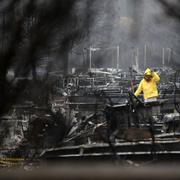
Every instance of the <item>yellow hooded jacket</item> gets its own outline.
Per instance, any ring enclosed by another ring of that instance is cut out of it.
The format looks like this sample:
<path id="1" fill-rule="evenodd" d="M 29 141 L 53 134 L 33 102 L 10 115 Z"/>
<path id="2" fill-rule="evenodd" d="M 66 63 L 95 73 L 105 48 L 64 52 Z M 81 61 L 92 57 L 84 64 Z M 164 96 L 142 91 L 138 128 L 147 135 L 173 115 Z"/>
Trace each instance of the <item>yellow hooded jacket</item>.
<path id="1" fill-rule="evenodd" d="M 138 88 L 134 94 L 136 96 L 138 96 L 143 90 L 144 98 L 144 99 L 148 99 L 150 98 L 157 97 L 158 95 L 157 83 L 160 81 L 160 78 L 157 73 L 153 72 L 153 73 L 150 72 L 152 71 L 148 68 L 147 70 L 146 68 L 145 74 L 152 74 L 152 76 L 153 76 L 151 80 L 149 82 L 144 79 L 142 80 L 141 81 L 138 87 Z"/>

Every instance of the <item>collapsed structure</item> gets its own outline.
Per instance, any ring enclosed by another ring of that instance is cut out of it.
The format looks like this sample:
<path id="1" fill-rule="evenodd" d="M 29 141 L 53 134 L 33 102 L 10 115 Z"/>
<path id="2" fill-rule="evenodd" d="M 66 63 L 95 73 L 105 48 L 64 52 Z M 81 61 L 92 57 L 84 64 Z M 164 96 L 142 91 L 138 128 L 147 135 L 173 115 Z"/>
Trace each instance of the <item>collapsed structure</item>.
<path id="1" fill-rule="evenodd" d="M 128 72 L 100 70 L 92 71 L 86 74 L 77 74 L 67 77 L 60 76 L 55 74 L 49 78 L 49 82 L 50 90 L 44 94 L 39 94 L 34 101 L 30 97 L 30 92 L 24 91 L 24 97 L 19 100 L 19 104 L 13 106 L 8 115 L 1 117 L 1 123 L 4 125 L 1 133 L 1 147 L 2 145 L 1 155 L 5 157 L 12 157 L 30 159 L 33 157 L 49 160 L 89 160 L 110 160 L 115 159 L 119 161 L 126 160 L 139 160 L 143 161 L 156 159 L 159 160 L 180 160 L 180 142 L 179 138 L 180 134 L 180 78 L 179 73 L 172 70 L 158 70 L 161 77 L 161 82 L 158 87 L 160 95 L 158 101 L 147 105 L 143 103 L 142 99 L 134 96 L 132 92 L 137 86 L 140 78 L 142 78 L 142 73 L 133 71 Z"/>

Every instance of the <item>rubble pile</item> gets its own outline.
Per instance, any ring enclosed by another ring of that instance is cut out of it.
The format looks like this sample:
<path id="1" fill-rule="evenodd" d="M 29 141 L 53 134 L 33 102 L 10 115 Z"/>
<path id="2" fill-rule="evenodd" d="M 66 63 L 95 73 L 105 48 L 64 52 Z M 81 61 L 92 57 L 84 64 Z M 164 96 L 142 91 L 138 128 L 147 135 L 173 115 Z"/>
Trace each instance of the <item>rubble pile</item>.
<path id="1" fill-rule="evenodd" d="M 174 156 L 173 152 L 176 150 L 175 154 L 179 157 L 180 113 L 180 77 L 173 78 L 176 72 L 166 70 L 165 77 L 163 76 L 163 72 L 159 72 L 162 80 L 158 87 L 160 95 L 158 101 L 149 105 L 144 104 L 142 97 L 138 98 L 134 96 L 132 92 L 136 89 L 140 79 L 143 77 L 141 72 L 133 72 L 133 79 L 132 73 L 119 71 L 115 73 L 103 71 L 91 71 L 86 74 L 76 74 L 66 77 L 58 76 L 52 80 L 50 88 L 47 94 L 39 94 L 38 98 L 42 101 L 38 105 L 37 100 L 22 98 L 19 102 L 13 106 L 7 115 L 1 117 L 1 122 L 3 129 L 0 129 L 1 133 L 1 157 L 25 158 L 27 160 L 34 158 L 57 159 L 75 158 L 78 154 L 78 158 L 87 157 L 96 157 L 129 155 L 129 159 L 138 158 L 140 153 L 142 160 L 147 155 L 151 155 L 152 149 L 156 146 L 153 151 L 160 155 L 165 156 L 168 148 L 169 156 Z M 172 149 L 170 148 L 172 144 L 174 145 Z"/>

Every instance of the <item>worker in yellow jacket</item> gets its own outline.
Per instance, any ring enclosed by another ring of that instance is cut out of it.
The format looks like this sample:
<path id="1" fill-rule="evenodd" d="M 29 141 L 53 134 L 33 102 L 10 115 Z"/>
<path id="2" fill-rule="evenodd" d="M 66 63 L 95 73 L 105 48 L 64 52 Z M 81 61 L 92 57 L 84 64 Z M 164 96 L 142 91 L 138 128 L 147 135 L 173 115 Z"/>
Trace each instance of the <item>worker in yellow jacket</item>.
<path id="1" fill-rule="evenodd" d="M 149 102 L 156 101 L 158 96 L 158 93 L 157 84 L 160 80 L 160 79 L 159 75 L 155 72 L 152 72 L 151 69 L 147 68 L 144 74 L 144 78 L 141 81 L 138 87 L 138 88 L 134 94 L 137 97 L 142 91 L 144 95 L 144 100 L 145 102 Z"/>

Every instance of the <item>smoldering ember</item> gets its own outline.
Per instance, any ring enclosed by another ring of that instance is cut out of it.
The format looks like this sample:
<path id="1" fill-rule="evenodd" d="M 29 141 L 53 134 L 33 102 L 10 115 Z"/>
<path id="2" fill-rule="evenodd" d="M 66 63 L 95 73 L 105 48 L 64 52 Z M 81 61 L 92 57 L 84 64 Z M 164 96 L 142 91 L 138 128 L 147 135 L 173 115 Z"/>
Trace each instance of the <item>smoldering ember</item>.
<path id="1" fill-rule="evenodd" d="M 50 163 L 55 162 L 61 163 L 76 162 L 95 162 L 112 164 L 117 163 L 126 167 L 141 167 L 145 164 L 180 163 L 180 33 L 180 2 L 176 0 L 154 0 L 150 1 L 142 0 L 50 0 L 1 0 L 0 5 L 0 131 L 0 167 L 4 169 L 23 168 L 27 171 L 40 166 L 42 162 Z"/>

